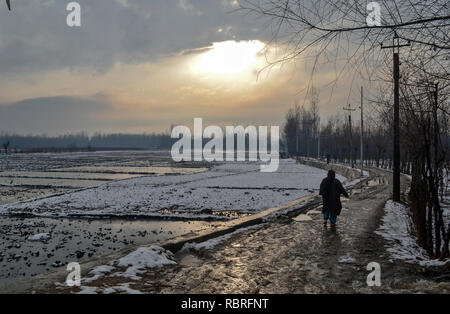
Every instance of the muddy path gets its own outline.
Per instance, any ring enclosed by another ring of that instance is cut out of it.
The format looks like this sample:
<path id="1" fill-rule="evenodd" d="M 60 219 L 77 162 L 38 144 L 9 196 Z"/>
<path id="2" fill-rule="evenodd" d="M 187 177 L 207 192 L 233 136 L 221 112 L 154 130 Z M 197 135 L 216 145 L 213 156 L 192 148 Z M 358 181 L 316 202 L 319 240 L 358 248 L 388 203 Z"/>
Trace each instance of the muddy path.
<path id="1" fill-rule="evenodd" d="M 343 203 L 344 207 L 336 228 L 323 226 L 319 207 L 308 214 L 311 219 L 276 219 L 270 224 L 258 230 L 245 233 L 235 237 L 228 242 L 209 251 L 182 253 L 177 255 L 180 265 L 151 273 L 134 286 L 144 292 L 159 293 L 373 293 L 412 292 L 449 292 L 449 282 L 437 280 L 435 274 L 423 273 L 419 267 L 391 260 L 384 248 L 384 240 L 373 232 L 378 228 L 386 200 L 391 196 L 390 176 L 382 171 L 374 170 L 372 184 L 364 189 L 352 189 L 350 200 Z M 382 283 L 381 287 L 369 288 L 366 282 L 368 272 L 365 267 L 371 262 L 377 262 L 381 265 Z M 406 188 L 407 181 L 403 177 L 402 182 L 403 192 Z M 141 282 L 146 282 L 144 287 Z"/>

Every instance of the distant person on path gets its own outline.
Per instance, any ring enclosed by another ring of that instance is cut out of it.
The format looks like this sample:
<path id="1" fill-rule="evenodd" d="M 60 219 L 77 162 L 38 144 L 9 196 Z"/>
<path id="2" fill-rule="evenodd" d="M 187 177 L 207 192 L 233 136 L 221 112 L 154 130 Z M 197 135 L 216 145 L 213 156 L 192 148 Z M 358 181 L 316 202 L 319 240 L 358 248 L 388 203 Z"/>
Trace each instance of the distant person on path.
<path id="1" fill-rule="evenodd" d="M 340 181 L 335 178 L 335 173 L 333 170 L 329 170 L 328 173 L 327 178 L 323 179 L 323 180 L 320 186 L 320 191 L 319 195 L 321 195 L 323 199 L 323 207 L 322 212 L 325 226 L 327 225 L 327 221 L 330 220 L 332 228 L 336 225 L 337 217 L 341 213 L 342 205 L 340 199 L 340 195 L 344 195 L 346 198 L 350 198 L 348 194 L 343 187 Z"/>

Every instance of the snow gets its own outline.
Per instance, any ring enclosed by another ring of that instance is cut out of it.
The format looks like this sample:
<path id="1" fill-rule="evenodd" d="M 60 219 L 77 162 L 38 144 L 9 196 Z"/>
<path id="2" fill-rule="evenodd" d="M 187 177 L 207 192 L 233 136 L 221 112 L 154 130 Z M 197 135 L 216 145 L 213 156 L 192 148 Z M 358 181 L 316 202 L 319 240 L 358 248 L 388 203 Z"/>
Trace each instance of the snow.
<path id="1" fill-rule="evenodd" d="M 23 223 L 19 226 L 24 227 L 34 227 L 37 225 L 33 222 L 29 222 L 27 223 Z"/>
<path id="2" fill-rule="evenodd" d="M 302 222 L 311 221 L 312 219 L 309 215 L 305 214 L 301 214 L 297 216 L 292 219 L 297 222 Z"/>
<path id="3" fill-rule="evenodd" d="M 44 241 L 49 239 L 50 238 L 50 234 L 48 233 L 39 233 L 41 234 L 36 234 L 28 237 L 28 240 L 31 241 Z"/>
<path id="4" fill-rule="evenodd" d="M 110 287 L 108 288 L 107 288 L 103 290 L 103 294 L 112 294 L 116 292 L 117 291 L 113 288 L 115 287 Z"/>
<path id="5" fill-rule="evenodd" d="M 103 294 L 111 294 L 119 292 L 123 292 L 127 294 L 142 294 L 142 292 L 141 291 L 130 288 L 129 285 L 133 283 L 124 283 L 119 285 L 107 288 L 103 290 Z"/>
<path id="6" fill-rule="evenodd" d="M 357 184 L 361 182 L 362 179 L 360 178 L 356 179 L 355 179 L 349 182 L 347 182 L 343 185 L 345 186 L 343 187 L 350 188 Z"/>
<path id="7" fill-rule="evenodd" d="M 281 160 L 278 171 L 274 173 L 260 173 L 259 163 L 243 162 L 224 163 L 216 166 L 209 171 L 192 174 L 142 177 L 107 183 L 100 186 L 83 190 L 31 201 L 0 206 L 0 214 L 17 213 L 23 213 L 46 217 L 65 217 L 70 216 L 97 217 L 137 215 L 142 216 L 190 218 L 204 219 L 209 218 L 218 218 L 209 211 L 234 211 L 251 214 L 295 200 L 318 191 L 321 180 L 326 176 L 327 171 L 298 164 L 292 160 Z M 341 176 L 337 176 L 341 181 L 346 180 Z"/>
<path id="8" fill-rule="evenodd" d="M 352 264 L 356 262 L 356 259 L 350 256 L 349 252 L 348 254 L 345 255 L 340 257 L 338 261 L 338 263 L 341 263 Z"/>
<path id="9" fill-rule="evenodd" d="M 382 224 L 376 232 L 389 242 L 387 250 L 391 255 L 393 259 L 402 260 L 409 263 L 416 263 L 426 267 L 437 266 L 441 266 L 450 262 L 450 259 L 442 261 L 438 260 L 431 260 L 424 249 L 418 245 L 417 239 L 410 231 L 411 222 L 409 215 L 409 209 L 403 205 L 389 200 L 385 206 L 385 214 L 382 220 Z"/>
<path id="10" fill-rule="evenodd" d="M 369 173 L 368 172 L 363 170 L 363 177 L 357 178 L 351 181 L 345 183 L 344 186 L 344 187 L 349 188 L 353 187 L 355 185 L 360 183 L 364 178 L 369 177 Z M 346 167 L 350 169 L 352 168 L 350 167 Z M 356 170 L 355 168 L 354 170 Z"/>
<path id="11" fill-rule="evenodd" d="M 97 288 L 95 287 L 87 286 L 83 286 L 79 288 L 81 288 L 81 291 L 76 294 L 97 294 Z"/>
<path id="12" fill-rule="evenodd" d="M 94 276 L 92 277 L 83 279 L 83 282 L 90 282 L 94 281 L 98 279 L 107 273 L 109 273 L 115 269 L 113 266 L 106 265 L 103 265 L 96 267 L 88 273 Z"/>
<path id="13" fill-rule="evenodd" d="M 259 229 L 264 225 L 262 224 L 258 225 L 237 229 L 236 231 L 214 238 L 211 239 L 200 243 L 187 243 L 183 246 L 182 250 L 187 250 L 191 249 L 199 251 L 202 250 L 209 250 L 222 243 L 229 239 L 235 235 L 249 230 Z"/>
<path id="14" fill-rule="evenodd" d="M 166 265 L 173 265 L 177 263 L 172 260 L 173 254 L 161 247 L 153 245 L 149 247 L 142 247 L 119 259 L 109 262 L 109 265 L 103 265 L 93 268 L 89 273 L 92 277 L 82 279 L 82 282 L 89 283 L 94 281 L 106 275 L 111 276 L 115 276 L 126 277 L 134 280 L 138 280 L 141 278 L 137 274 L 145 273 L 146 269 L 162 267 Z M 125 268 L 124 272 L 112 272 L 118 268 Z M 112 287 L 117 290 L 124 291 L 116 287 Z M 115 292 L 113 291 L 109 293 Z"/>
<path id="15" fill-rule="evenodd" d="M 151 268 L 158 268 L 162 267 L 166 265 L 173 265 L 177 263 L 172 260 L 173 256 L 171 252 L 164 249 L 158 246 L 152 245 L 154 246 L 140 248 L 124 257 L 121 258 L 117 261 L 111 262 L 118 267 L 126 267 L 127 269 L 122 273 L 115 273 L 116 276 L 128 277 L 136 280 L 139 278 L 137 275 L 145 272 L 146 269 Z"/>

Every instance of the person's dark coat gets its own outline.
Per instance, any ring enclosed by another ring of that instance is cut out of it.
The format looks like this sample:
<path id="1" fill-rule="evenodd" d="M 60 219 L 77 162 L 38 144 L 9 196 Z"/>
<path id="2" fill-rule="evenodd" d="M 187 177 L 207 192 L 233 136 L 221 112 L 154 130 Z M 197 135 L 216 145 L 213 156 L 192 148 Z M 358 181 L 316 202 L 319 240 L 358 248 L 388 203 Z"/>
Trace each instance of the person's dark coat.
<path id="1" fill-rule="evenodd" d="M 320 194 L 323 199 L 323 207 L 322 212 L 327 214 L 333 217 L 339 216 L 342 208 L 342 205 L 340 200 L 340 196 L 343 195 L 348 198 L 349 197 L 347 193 L 343 187 L 340 181 L 333 176 L 331 177 L 329 176 L 323 180 L 320 186 Z"/>

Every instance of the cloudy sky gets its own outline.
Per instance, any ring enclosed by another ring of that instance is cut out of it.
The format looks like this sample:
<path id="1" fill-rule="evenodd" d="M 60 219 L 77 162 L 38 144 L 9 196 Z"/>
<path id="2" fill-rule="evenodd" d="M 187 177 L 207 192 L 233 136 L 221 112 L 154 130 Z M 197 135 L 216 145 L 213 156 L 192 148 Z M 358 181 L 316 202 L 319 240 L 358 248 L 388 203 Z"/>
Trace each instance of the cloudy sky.
<path id="1" fill-rule="evenodd" d="M 332 92 L 328 84 L 335 78 L 333 67 L 325 67 L 311 79 L 310 61 L 303 60 L 275 66 L 260 72 L 270 61 L 275 61 L 283 48 L 267 44 L 272 35 L 266 20 L 234 12 L 239 6 L 238 0 L 80 0 L 82 26 L 76 29 L 66 26 L 66 0 L 12 0 L 13 12 L 8 12 L 3 0 L 0 6 L 0 132 L 63 134 L 71 132 L 137 132 L 168 131 L 171 125 L 191 124 L 194 117 L 202 117 L 206 124 L 222 125 L 248 123 L 259 125 L 280 125 L 288 108 L 296 101 L 302 104 L 305 98 L 305 90 L 312 83 L 320 89 L 320 112 L 326 116 L 342 111 L 343 104 L 353 100 L 344 79 Z"/>

